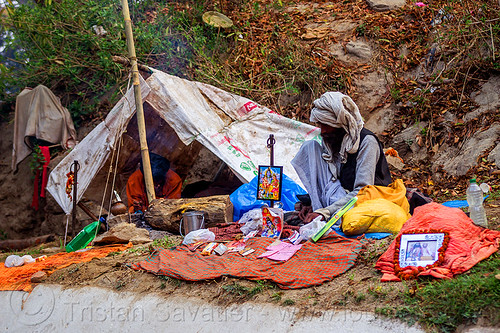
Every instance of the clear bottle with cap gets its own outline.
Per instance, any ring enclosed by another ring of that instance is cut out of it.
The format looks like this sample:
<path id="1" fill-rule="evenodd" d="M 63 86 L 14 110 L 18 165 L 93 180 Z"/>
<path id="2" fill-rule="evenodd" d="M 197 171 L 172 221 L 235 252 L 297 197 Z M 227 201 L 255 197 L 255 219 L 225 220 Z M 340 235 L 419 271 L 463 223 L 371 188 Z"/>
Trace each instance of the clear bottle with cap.
<path id="1" fill-rule="evenodd" d="M 472 219 L 475 224 L 486 228 L 488 227 L 486 213 L 483 204 L 483 191 L 477 183 L 475 178 L 469 180 L 470 184 L 466 192 L 467 196 L 467 200 L 469 207 L 470 218 Z"/>

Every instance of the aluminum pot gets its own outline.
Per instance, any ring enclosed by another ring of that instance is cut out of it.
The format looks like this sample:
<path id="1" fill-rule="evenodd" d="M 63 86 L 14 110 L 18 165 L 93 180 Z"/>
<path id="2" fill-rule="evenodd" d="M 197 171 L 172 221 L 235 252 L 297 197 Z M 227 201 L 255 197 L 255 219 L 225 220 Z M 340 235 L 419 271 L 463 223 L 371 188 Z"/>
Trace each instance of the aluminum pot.
<path id="1" fill-rule="evenodd" d="M 206 213 L 201 211 L 190 211 L 184 213 L 179 225 L 179 233 L 183 236 L 187 235 L 191 231 L 202 229 L 205 227 L 205 217 Z"/>

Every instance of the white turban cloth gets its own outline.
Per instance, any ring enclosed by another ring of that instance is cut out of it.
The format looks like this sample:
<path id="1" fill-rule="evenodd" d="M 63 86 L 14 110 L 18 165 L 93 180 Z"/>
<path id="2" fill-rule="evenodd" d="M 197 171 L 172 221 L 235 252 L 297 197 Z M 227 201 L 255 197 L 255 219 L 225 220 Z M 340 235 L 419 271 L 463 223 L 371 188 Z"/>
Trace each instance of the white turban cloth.
<path id="1" fill-rule="evenodd" d="M 343 128 L 346 132 L 339 151 L 340 160 L 343 164 L 346 161 L 348 153 L 352 154 L 358 151 L 360 140 L 360 133 L 363 127 L 364 123 L 358 108 L 354 102 L 350 97 L 339 92 L 327 92 L 313 102 L 314 107 L 311 112 L 310 119 L 311 122 L 317 122 L 337 128 Z M 323 141 L 323 146 L 326 148 L 328 153 L 323 155 L 324 159 L 331 162 L 334 158 L 331 153 L 331 149 Z"/>

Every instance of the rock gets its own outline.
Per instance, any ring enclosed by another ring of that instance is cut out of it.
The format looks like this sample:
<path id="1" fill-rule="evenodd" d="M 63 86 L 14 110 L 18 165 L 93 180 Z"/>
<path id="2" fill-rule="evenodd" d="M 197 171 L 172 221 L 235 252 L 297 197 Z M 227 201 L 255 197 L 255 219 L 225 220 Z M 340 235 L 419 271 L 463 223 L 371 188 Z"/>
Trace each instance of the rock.
<path id="1" fill-rule="evenodd" d="M 392 147 L 397 150 L 400 155 L 404 160 L 411 154 L 411 159 L 418 162 L 424 160 L 427 156 L 427 149 L 423 146 L 418 145 L 418 139 L 422 129 L 427 127 L 428 123 L 426 122 L 419 122 L 408 128 L 404 130 L 399 134 L 395 135 L 391 143 Z"/>
<path id="2" fill-rule="evenodd" d="M 327 48 L 331 56 L 333 56 L 342 62 L 348 65 L 353 65 L 359 62 L 367 62 L 368 60 L 354 53 L 350 53 L 344 45 L 349 44 L 349 51 L 361 53 L 355 48 L 361 48 L 361 44 L 364 44 L 371 49 L 365 41 L 361 39 L 357 41 L 352 41 L 359 23 L 348 20 L 337 20 L 330 23 L 331 34 L 335 36 L 335 43 L 329 44 Z"/>
<path id="3" fill-rule="evenodd" d="M 353 80 L 356 90 L 351 95 L 352 99 L 356 102 L 362 116 L 368 119 L 369 115 L 369 112 L 382 103 L 384 100 L 383 96 L 386 95 L 388 88 L 393 82 L 391 73 L 383 73 L 374 71 L 364 75 L 363 78 L 360 77 Z"/>
<path id="4" fill-rule="evenodd" d="M 392 10 L 400 8 L 404 6 L 406 2 L 405 0 L 367 0 L 367 4 L 373 9 L 380 12 Z"/>
<path id="5" fill-rule="evenodd" d="M 332 22 L 331 23 L 331 27 L 334 33 L 337 40 L 342 41 L 346 40 L 350 40 L 353 35 L 354 35 L 356 27 L 358 27 L 359 23 L 354 21 L 348 20 L 343 20 L 339 21 L 337 20 Z"/>
<path id="6" fill-rule="evenodd" d="M 364 60 L 369 60 L 372 56 L 372 50 L 370 46 L 366 43 L 362 41 L 351 41 L 346 44 L 346 49 L 347 53 L 352 54 Z"/>
<path id="7" fill-rule="evenodd" d="M 167 231 L 154 230 L 150 230 L 149 233 L 149 238 L 154 241 L 154 240 L 158 239 L 162 239 L 166 237 L 167 236 L 173 236 L 173 234 Z"/>
<path id="8" fill-rule="evenodd" d="M 294 6 L 292 6 L 286 7 L 285 12 L 290 13 L 294 12 L 298 12 L 302 14 L 310 13 L 313 9 L 314 6 L 310 6 L 312 5 L 309 3 L 307 4 L 298 4 Z"/>
<path id="9" fill-rule="evenodd" d="M 500 124 L 495 124 L 486 130 L 481 132 L 475 133 L 475 135 L 465 141 L 461 149 L 444 145 L 440 150 L 441 154 L 433 161 L 433 170 L 437 170 L 441 166 L 450 176 L 460 176 L 465 175 L 470 168 L 476 165 L 477 158 L 486 150 L 494 146 L 500 135 Z"/>
<path id="10" fill-rule="evenodd" d="M 401 158 L 400 159 L 399 154 L 397 154 L 398 156 L 387 155 L 387 153 L 385 156 L 387 161 L 389 165 L 397 169 L 397 170 L 401 170 L 403 169 L 405 165 Z M 384 153 L 386 153 L 390 148 L 386 148 L 388 149 L 384 149 Z"/>
<path id="11" fill-rule="evenodd" d="M 359 63 L 367 63 L 371 59 L 372 55 L 372 49 L 370 45 L 366 42 L 362 40 L 355 41 L 349 41 L 344 47 L 342 43 L 338 42 L 329 46 L 329 50 L 331 54 L 341 61 L 348 65 Z"/>
<path id="12" fill-rule="evenodd" d="M 386 156 L 387 163 L 391 166 L 398 170 L 402 170 L 403 169 L 405 165 L 398 157 L 392 156 Z"/>
<path id="13" fill-rule="evenodd" d="M 130 223 L 130 218 L 129 214 L 124 214 L 115 216 L 111 215 L 106 221 L 108 224 L 109 229 L 111 229 L 116 226 L 123 223 Z"/>
<path id="14" fill-rule="evenodd" d="M 479 108 L 471 112 L 468 113 L 463 117 L 466 122 L 479 116 L 484 113 L 489 111 L 493 111 L 497 110 L 500 106 L 500 76 L 492 76 L 487 82 L 482 85 L 481 91 L 472 93 L 471 97 L 479 106 Z"/>
<path id="15" fill-rule="evenodd" d="M 30 281 L 33 283 L 39 283 L 43 281 L 47 276 L 47 273 L 43 271 L 40 271 L 36 272 L 31 276 Z"/>
<path id="16" fill-rule="evenodd" d="M 304 27 L 306 31 L 302 36 L 301 34 L 301 38 L 306 40 L 322 38 L 324 37 L 331 32 L 331 30 L 329 24 L 322 24 L 312 23 L 314 24 L 309 24 Z"/>
<path id="17" fill-rule="evenodd" d="M 149 233 L 146 229 L 137 228 L 134 224 L 128 223 L 120 223 L 112 228 L 108 231 L 101 235 L 96 238 L 93 243 L 94 245 L 117 244 L 127 244 L 130 240 L 134 245 L 141 244 L 150 242 Z"/>
<path id="18" fill-rule="evenodd" d="M 495 163 L 496 166 L 500 168 L 500 144 L 496 144 L 498 145 L 492 150 L 488 156 L 488 160 Z"/>
<path id="19" fill-rule="evenodd" d="M 376 134 L 379 135 L 393 126 L 396 112 L 396 107 L 392 104 L 387 104 L 383 108 L 377 109 L 365 117 L 368 119 L 365 122 L 365 127 Z"/>
<path id="20" fill-rule="evenodd" d="M 215 154 L 205 147 L 201 147 L 201 148 L 197 158 L 194 163 L 191 169 L 190 169 L 186 178 L 188 184 L 194 183 L 200 181 L 213 181 L 216 177 L 218 172 L 224 164 Z"/>
<path id="21" fill-rule="evenodd" d="M 41 253 L 48 254 L 56 253 L 65 251 L 60 247 L 59 246 L 55 247 L 43 248 L 41 250 Z"/>

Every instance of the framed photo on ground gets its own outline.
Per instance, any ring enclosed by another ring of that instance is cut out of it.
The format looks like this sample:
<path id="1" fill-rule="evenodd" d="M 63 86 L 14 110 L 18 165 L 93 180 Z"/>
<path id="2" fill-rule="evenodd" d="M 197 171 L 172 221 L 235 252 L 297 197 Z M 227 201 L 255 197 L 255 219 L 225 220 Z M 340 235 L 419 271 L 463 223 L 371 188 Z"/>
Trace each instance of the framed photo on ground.
<path id="1" fill-rule="evenodd" d="M 259 165 L 258 170 L 257 200 L 268 200 L 279 201 L 281 200 L 282 184 L 283 166 L 263 166 Z"/>
<path id="2" fill-rule="evenodd" d="M 416 267 L 426 267 L 434 265 L 441 262 L 448 242 L 446 241 L 449 233 L 443 232 L 414 232 L 412 233 L 404 233 L 400 235 L 400 239 L 399 250 L 397 254 L 399 267 L 402 269 L 409 266 Z"/>

